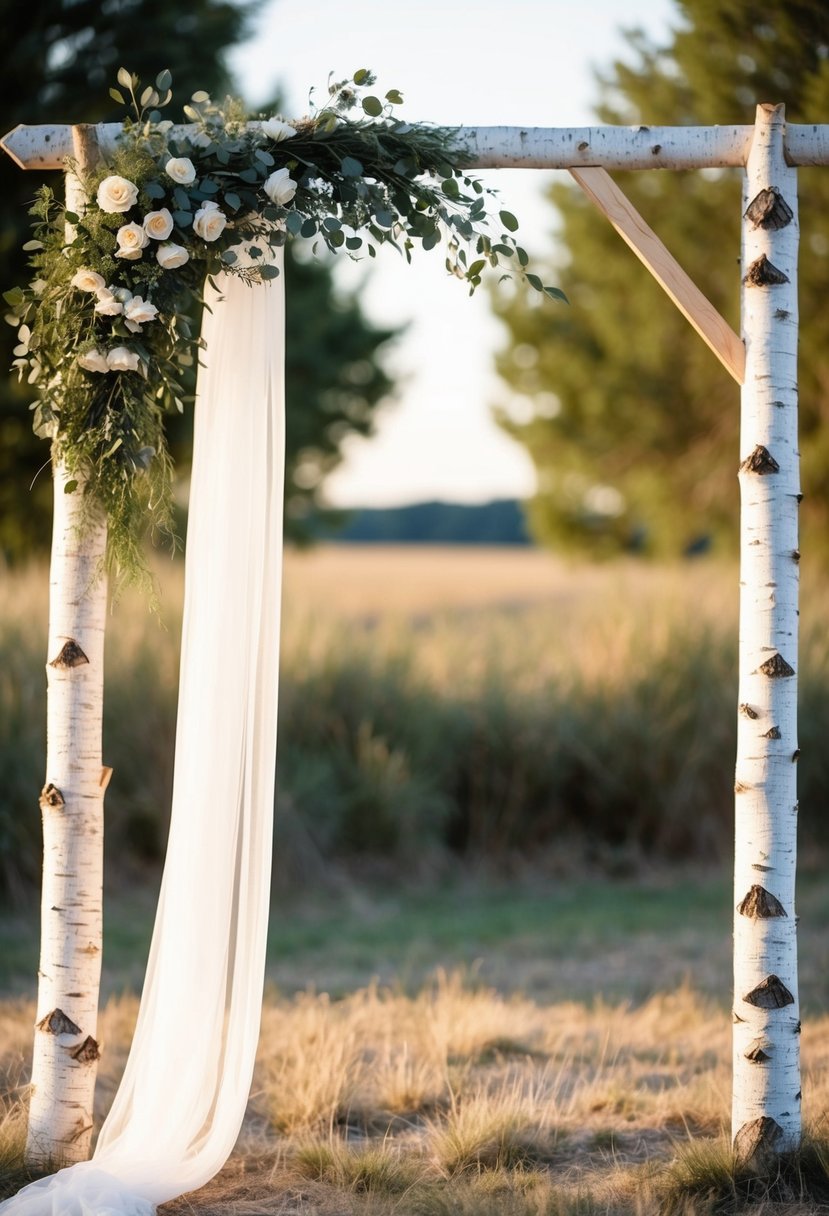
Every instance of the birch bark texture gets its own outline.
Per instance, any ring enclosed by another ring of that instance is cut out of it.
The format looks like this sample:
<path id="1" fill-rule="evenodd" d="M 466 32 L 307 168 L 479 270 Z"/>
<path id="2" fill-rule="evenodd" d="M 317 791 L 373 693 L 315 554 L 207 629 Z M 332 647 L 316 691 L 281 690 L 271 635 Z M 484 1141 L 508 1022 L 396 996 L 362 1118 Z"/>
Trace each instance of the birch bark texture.
<path id="1" fill-rule="evenodd" d="M 796 170 L 788 166 L 784 157 L 785 107 L 760 105 L 743 181 L 742 310 L 747 369 L 741 397 L 741 540 L 738 743 L 735 789 L 735 862 L 733 1088 L 732 1129 L 736 1154 L 743 1161 L 761 1160 L 800 1147 L 801 1103 L 795 890 L 797 812 L 798 522 L 800 491 L 797 427 L 797 273 L 798 231 Z"/>
<path id="2" fill-rule="evenodd" d="M 93 1102 L 99 1052 L 97 1030 L 102 934 L 103 800 L 111 771 L 102 765 L 103 670 L 107 588 L 103 565 L 106 543 L 106 522 L 82 518 L 84 486 L 82 477 L 72 491 L 64 463 L 56 459 L 53 470 L 54 504 L 47 667 L 47 736 L 46 783 L 41 794 L 44 845 L 41 920 L 41 948 L 26 1160 L 33 1166 L 70 1164 L 88 1158 L 93 1124 Z M 80 172 L 92 168 L 98 155 L 93 128 L 74 128 L 75 161 Z M 69 171 L 66 178 L 67 210 L 81 215 L 86 200 L 78 177 Z"/>

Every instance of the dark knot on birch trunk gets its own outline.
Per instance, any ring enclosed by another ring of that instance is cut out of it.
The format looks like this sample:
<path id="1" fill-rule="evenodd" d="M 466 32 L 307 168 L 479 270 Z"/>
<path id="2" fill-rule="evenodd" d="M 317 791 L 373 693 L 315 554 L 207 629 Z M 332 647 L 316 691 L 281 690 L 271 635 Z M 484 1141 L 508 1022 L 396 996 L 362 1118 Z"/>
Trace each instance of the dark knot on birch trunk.
<path id="1" fill-rule="evenodd" d="M 743 998 L 745 1002 L 755 1007 L 769 1010 L 783 1008 L 794 1003 L 794 996 L 777 976 L 772 974 L 765 979 Z"/>
<path id="2" fill-rule="evenodd" d="M 763 254 L 750 265 L 744 279 L 745 285 L 759 287 L 785 284 L 790 281 L 785 273 L 771 263 L 765 254 Z"/>
<path id="3" fill-rule="evenodd" d="M 70 1052 L 72 1058 L 79 1063 L 88 1063 L 96 1061 L 100 1058 L 100 1053 L 99 1046 L 95 1039 L 88 1035 L 81 1045 Z"/>
<path id="4" fill-rule="evenodd" d="M 59 809 L 65 805 L 65 800 L 60 790 L 53 783 L 48 783 L 42 790 L 39 799 L 39 804 L 42 811 L 49 809 Z"/>
<path id="5" fill-rule="evenodd" d="M 744 1054 L 745 1058 L 751 1062 L 756 1063 L 763 1063 L 768 1062 L 771 1057 L 771 1046 L 766 1040 L 758 1038 L 752 1043 Z"/>
<path id="6" fill-rule="evenodd" d="M 751 720 L 756 720 L 759 715 L 753 708 L 753 707 L 746 703 L 742 703 L 739 707 L 739 712 Z"/>
<path id="7" fill-rule="evenodd" d="M 793 211 L 776 187 L 769 187 L 760 191 L 750 203 L 744 214 L 755 226 L 768 230 L 777 230 L 785 227 L 793 220 Z"/>
<path id="8" fill-rule="evenodd" d="M 780 466 L 764 445 L 758 444 L 746 459 L 740 464 L 740 471 L 755 473 L 761 476 L 780 473 Z"/>
<path id="9" fill-rule="evenodd" d="M 739 1166 L 752 1166 L 762 1171 L 774 1162 L 780 1151 L 784 1133 L 782 1128 L 772 1117 L 764 1116 L 748 1122 L 739 1129 L 734 1139 L 734 1153 Z"/>
<path id="10" fill-rule="evenodd" d="M 37 1024 L 37 1028 L 45 1033 L 57 1035 L 79 1035 L 81 1030 L 61 1009 L 57 1008 L 48 1014 Z"/>
<path id="11" fill-rule="evenodd" d="M 78 643 L 73 639 L 68 639 L 64 644 L 60 652 L 56 658 L 51 661 L 49 665 L 56 668 L 73 668 L 84 664 L 88 664 L 89 660 Z"/>
<path id="12" fill-rule="evenodd" d="M 785 659 L 777 652 L 759 666 L 758 671 L 770 678 L 783 678 L 795 676 L 795 671 Z"/>
<path id="13" fill-rule="evenodd" d="M 761 885 L 755 883 L 737 907 L 737 912 L 746 917 L 756 919 L 762 919 L 788 916 L 785 909 L 778 899 Z"/>

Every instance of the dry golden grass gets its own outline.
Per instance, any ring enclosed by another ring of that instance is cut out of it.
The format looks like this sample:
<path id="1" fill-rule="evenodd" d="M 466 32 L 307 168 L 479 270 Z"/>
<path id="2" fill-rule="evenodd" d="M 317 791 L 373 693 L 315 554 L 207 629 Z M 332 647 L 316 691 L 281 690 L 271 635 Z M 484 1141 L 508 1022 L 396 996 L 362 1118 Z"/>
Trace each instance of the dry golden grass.
<path id="1" fill-rule="evenodd" d="M 591 684 L 611 685 L 629 680 L 631 654 L 660 656 L 674 643 L 676 622 L 684 617 L 694 630 L 731 621 L 737 629 L 737 567 L 711 562 L 653 566 L 630 560 L 601 566 L 563 561 L 539 549 L 342 546 L 286 553 L 283 588 L 284 648 L 291 656 L 304 646 L 310 658 L 321 656 L 342 637 L 343 625 L 370 634 L 377 653 L 394 656 L 416 642 L 417 667 L 423 678 L 438 687 L 478 689 L 492 675 L 518 682 L 526 693 L 544 689 L 552 680 L 589 688 Z"/>
<path id="2" fill-rule="evenodd" d="M 617 593 L 634 605 L 648 600 L 658 586 L 660 596 L 667 593 L 683 597 L 693 589 L 695 607 L 716 612 L 722 608 L 724 569 L 731 578 L 731 568 L 708 562 L 700 564 L 650 565 L 634 560 L 620 560 L 606 566 L 560 559 L 544 551 L 528 548 L 491 547 L 322 545 L 309 551 L 287 551 L 285 559 L 284 582 L 286 603 L 298 602 L 306 610 L 333 611 L 348 617 L 414 616 L 454 608 L 480 609 L 489 606 L 540 603 L 563 610 L 576 605 L 581 611 L 592 602 L 597 610 L 609 594 Z"/>
<path id="3" fill-rule="evenodd" d="M 511 1213 L 517 1215 L 667 1212 L 691 1216 L 743 1208 L 791 1216 L 828 1210 L 798 1195 L 797 1180 L 763 1204 L 756 1182 L 734 1180 L 727 1139 L 730 1074 L 730 1028 L 726 1011 L 684 987 L 636 1006 L 568 1003 L 544 1004 L 486 989 L 458 974 L 439 974 L 415 995 L 372 985 L 338 1001 L 309 992 L 287 999 L 271 994 L 266 1001 L 253 1095 L 238 1149 L 223 1173 L 204 1191 L 169 1204 L 165 1212 L 229 1213 L 376 1214 Z M 819 1133 L 829 1101 L 829 1015 L 804 1026 L 810 1064 L 804 1082 L 807 1124 Z M 106 1044 L 100 1095 L 108 1102 L 129 1036 L 136 1001 L 111 999 L 101 1021 Z M 11 1094 L 0 1114 L 0 1170 L 11 1184 L 22 1135 L 21 1102 Z M 27 1035 L 32 1009 L 3 1007 L 7 1042 L 21 1043 Z M 18 1051 L 3 1059 L 7 1084 L 20 1082 Z M 828 1194 L 827 1171 L 813 1153 L 812 1165 Z"/>

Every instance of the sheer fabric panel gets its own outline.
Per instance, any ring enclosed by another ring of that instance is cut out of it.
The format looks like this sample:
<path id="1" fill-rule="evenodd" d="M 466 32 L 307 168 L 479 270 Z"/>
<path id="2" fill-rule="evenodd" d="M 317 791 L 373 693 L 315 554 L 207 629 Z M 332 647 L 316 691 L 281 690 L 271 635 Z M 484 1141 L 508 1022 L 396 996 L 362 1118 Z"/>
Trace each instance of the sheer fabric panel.
<path id="1" fill-rule="evenodd" d="M 218 276 L 221 295 L 209 288 L 202 332 L 207 345 L 199 375 L 185 570 L 185 599 L 171 827 L 160 899 L 136 1032 L 124 1076 L 90 1162 L 70 1167 L 25 1189 L 0 1207 L 4 1216 L 149 1216 L 154 1206 L 205 1184 L 223 1166 L 237 1139 L 249 1094 L 259 1030 L 268 918 L 277 706 L 284 459 L 284 277 L 251 287 L 235 276 Z"/>

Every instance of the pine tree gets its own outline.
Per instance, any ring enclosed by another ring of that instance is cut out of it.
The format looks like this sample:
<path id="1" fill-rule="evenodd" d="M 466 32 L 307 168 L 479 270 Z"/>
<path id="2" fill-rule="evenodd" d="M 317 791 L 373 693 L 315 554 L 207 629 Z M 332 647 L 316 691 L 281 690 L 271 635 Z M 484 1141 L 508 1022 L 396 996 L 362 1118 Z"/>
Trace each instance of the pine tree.
<path id="1" fill-rule="evenodd" d="M 524 291 L 498 309 L 511 335 L 509 345 L 499 356 L 498 369 L 511 388 L 531 401 L 532 417 L 516 421 L 500 410 L 502 424 L 529 450 L 538 470 L 539 490 L 529 509 L 533 530 L 544 543 L 605 553 L 628 549 L 670 554 L 714 544 L 736 548 L 738 496 L 733 469 L 738 446 L 739 412 L 734 384 L 579 189 L 564 183 L 554 185 L 549 196 L 559 213 L 560 280 L 572 303 L 568 310 L 543 309 Z M 615 63 L 602 79 L 599 121 L 614 124 L 751 124 L 756 102 L 784 101 L 789 122 L 818 121 L 829 100 L 829 11 L 817 0 L 762 5 L 751 0 L 678 0 L 680 20 L 668 47 L 656 48 L 639 33 L 629 34 L 630 61 Z M 739 330 L 740 173 L 734 170 L 709 172 L 618 174 L 619 184 L 721 313 Z M 829 411 L 828 320 L 823 301 L 829 242 L 825 227 L 829 178 L 820 168 L 800 171 L 802 244 L 801 295 L 801 442 L 804 491 L 802 525 L 806 539 L 826 535 L 829 516 L 829 432 L 822 422 Z"/>

